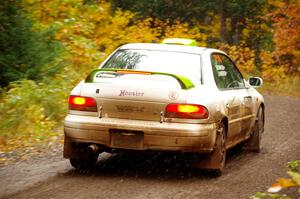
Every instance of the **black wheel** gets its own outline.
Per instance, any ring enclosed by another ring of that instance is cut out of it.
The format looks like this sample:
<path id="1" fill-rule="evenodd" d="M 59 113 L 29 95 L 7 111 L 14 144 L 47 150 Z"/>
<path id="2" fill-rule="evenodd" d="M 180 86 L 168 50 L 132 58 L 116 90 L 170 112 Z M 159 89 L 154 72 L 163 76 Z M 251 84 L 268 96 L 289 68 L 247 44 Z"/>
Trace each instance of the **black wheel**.
<path id="1" fill-rule="evenodd" d="M 85 159 L 73 159 L 71 158 L 69 159 L 70 163 L 74 168 L 79 169 L 90 169 L 94 167 L 97 161 L 98 157 L 98 155 L 94 155 L 90 157 Z"/>
<path id="2" fill-rule="evenodd" d="M 252 131 L 250 135 L 250 138 L 246 141 L 245 145 L 245 149 L 251 151 L 256 152 L 260 152 L 261 150 L 261 138 L 264 131 L 264 113 L 262 107 L 260 107 L 257 114 L 255 124 Z"/>

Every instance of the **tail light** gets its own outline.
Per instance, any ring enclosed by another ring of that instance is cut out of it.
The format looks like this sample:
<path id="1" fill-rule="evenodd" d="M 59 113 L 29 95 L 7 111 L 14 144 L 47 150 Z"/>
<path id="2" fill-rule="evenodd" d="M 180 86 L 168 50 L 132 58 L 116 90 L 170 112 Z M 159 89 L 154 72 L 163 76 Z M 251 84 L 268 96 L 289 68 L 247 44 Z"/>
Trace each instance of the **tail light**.
<path id="1" fill-rule="evenodd" d="M 175 118 L 194 119 L 207 119 L 208 117 L 208 113 L 207 108 L 201 105 L 189 104 L 170 104 L 166 106 L 165 117 L 171 118 Z"/>
<path id="2" fill-rule="evenodd" d="M 69 98 L 69 109 L 71 110 L 88 111 L 93 112 L 97 112 L 97 106 L 96 102 L 93 98 L 80 96 L 72 96 L 72 94 Z"/>

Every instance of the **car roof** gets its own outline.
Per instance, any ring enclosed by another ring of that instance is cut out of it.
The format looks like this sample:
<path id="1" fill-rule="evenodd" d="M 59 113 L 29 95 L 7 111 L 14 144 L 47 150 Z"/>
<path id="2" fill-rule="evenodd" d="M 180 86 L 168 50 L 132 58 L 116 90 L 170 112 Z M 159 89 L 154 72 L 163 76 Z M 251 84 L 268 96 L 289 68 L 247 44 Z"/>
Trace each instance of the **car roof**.
<path id="1" fill-rule="evenodd" d="M 147 50 L 156 50 L 165 51 L 180 52 L 198 54 L 200 54 L 205 50 L 210 48 L 200 47 L 190 46 L 180 45 L 166 44 L 148 43 L 131 43 L 122 46 L 118 49 L 128 49 Z"/>

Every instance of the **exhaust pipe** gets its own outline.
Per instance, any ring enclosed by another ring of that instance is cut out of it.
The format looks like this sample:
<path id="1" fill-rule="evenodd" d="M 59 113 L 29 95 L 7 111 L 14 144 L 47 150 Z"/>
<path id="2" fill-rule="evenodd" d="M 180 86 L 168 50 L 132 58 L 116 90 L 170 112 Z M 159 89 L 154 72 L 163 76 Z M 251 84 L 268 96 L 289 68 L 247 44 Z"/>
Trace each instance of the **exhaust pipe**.
<path id="1" fill-rule="evenodd" d="M 97 153 L 99 151 L 99 147 L 95 144 L 92 144 L 88 146 L 88 149 L 93 153 Z"/>

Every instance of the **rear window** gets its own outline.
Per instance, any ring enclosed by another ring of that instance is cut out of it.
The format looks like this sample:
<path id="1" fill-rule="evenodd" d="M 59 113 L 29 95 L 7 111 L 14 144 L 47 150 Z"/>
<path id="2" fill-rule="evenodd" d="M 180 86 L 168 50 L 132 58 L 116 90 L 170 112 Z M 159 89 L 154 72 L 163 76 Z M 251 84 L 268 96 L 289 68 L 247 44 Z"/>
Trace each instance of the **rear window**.
<path id="1" fill-rule="evenodd" d="M 132 50 L 127 49 L 123 50 L 118 50 L 105 64 L 102 68 L 107 68 L 124 69 L 145 71 L 156 72 L 162 72 L 180 75 L 182 75 L 188 78 L 195 83 L 199 82 L 201 77 L 200 76 L 200 55 L 188 53 L 176 52 L 165 51 L 147 50 Z"/>

